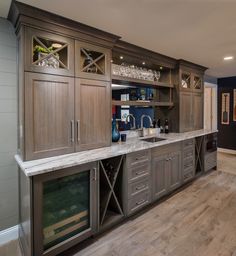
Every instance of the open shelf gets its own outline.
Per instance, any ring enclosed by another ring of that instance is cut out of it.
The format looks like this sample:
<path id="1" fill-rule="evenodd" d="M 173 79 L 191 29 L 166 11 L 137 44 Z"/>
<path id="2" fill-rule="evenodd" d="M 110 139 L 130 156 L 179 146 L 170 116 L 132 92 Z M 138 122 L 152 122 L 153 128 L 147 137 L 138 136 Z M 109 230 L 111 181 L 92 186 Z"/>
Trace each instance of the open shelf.
<path id="1" fill-rule="evenodd" d="M 137 101 L 124 101 L 112 100 L 112 105 L 117 106 L 121 106 L 125 105 L 132 106 L 152 106 L 156 107 L 154 106 L 165 107 L 172 107 L 174 106 L 173 102 L 162 102 L 146 101 L 139 100 Z"/>
<path id="2" fill-rule="evenodd" d="M 132 83 L 137 85 L 137 84 L 141 85 L 145 85 L 149 86 L 152 85 L 154 87 L 161 87 L 170 88 L 174 88 L 174 85 L 172 84 L 167 83 L 158 81 L 155 81 L 143 80 L 132 78 L 120 76 L 114 75 L 112 75 L 112 81 L 113 83 L 122 84 L 132 84 Z"/>
<path id="3" fill-rule="evenodd" d="M 123 216 L 124 218 L 122 197 L 120 196 L 122 193 L 123 158 L 124 156 L 115 157 L 99 161 L 100 169 L 100 185 L 99 183 L 100 189 L 100 219 L 99 224 L 102 229 L 118 222 Z"/>

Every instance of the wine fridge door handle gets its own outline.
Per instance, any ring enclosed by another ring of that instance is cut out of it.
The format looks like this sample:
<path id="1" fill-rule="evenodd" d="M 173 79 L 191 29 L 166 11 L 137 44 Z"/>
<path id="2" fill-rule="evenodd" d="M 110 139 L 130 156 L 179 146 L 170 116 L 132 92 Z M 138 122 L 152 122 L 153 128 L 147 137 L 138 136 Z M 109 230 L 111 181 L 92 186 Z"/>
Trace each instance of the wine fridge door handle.
<path id="1" fill-rule="evenodd" d="M 71 142 L 74 142 L 75 135 L 74 132 L 74 120 L 72 120 L 70 121 L 71 129 Z"/>
<path id="2" fill-rule="evenodd" d="M 97 168 L 92 169 L 94 170 L 94 181 L 98 180 L 97 179 Z"/>
<path id="3" fill-rule="evenodd" d="M 77 142 L 80 142 L 80 120 L 77 120 Z"/>

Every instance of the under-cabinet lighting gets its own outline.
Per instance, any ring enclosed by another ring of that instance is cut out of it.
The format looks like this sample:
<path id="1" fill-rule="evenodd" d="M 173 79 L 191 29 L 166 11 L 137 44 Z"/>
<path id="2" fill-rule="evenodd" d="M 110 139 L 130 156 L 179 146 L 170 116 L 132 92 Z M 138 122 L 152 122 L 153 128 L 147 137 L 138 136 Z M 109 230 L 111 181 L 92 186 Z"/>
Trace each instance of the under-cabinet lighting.
<path id="1" fill-rule="evenodd" d="M 223 60 L 231 60 L 235 58 L 232 56 L 227 56 L 223 58 L 225 59 Z"/>

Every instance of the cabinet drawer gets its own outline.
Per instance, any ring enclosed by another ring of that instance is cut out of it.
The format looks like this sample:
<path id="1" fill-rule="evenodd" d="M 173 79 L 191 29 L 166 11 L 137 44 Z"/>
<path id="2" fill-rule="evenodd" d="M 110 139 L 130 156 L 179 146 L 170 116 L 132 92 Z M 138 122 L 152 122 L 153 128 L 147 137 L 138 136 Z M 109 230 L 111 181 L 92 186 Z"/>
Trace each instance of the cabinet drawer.
<path id="1" fill-rule="evenodd" d="M 195 151 L 193 147 L 186 149 L 184 149 L 183 154 L 183 159 L 189 158 L 190 157 L 194 158 L 194 155 Z"/>
<path id="2" fill-rule="evenodd" d="M 190 180 L 194 177 L 194 172 L 192 171 L 188 172 L 187 172 L 183 174 L 183 181 L 186 182 Z"/>
<path id="3" fill-rule="evenodd" d="M 150 187 L 149 182 L 149 176 L 145 178 L 138 181 L 132 183 L 128 185 L 128 197 L 129 199 L 136 195 L 145 191 L 145 190 L 149 190 Z"/>
<path id="4" fill-rule="evenodd" d="M 189 140 L 185 140 L 183 143 L 183 146 L 184 148 L 192 146 L 193 148 L 194 144 L 194 139 L 187 139 Z"/>
<path id="5" fill-rule="evenodd" d="M 127 163 L 127 167 L 131 167 L 131 168 L 138 165 L 148 165 L 150 161 L 150 152 L 147 150 L 143 151 L 140 151 L 129 154 L 128 153 L 126 161 Z"/>
<path id="6" fill-rule="evenodd" d="M 194 158 L 192 157 L 188 157 L 190 158 L 185 158 L 183 162 L 183 168 L 184 170 L 190 168 L 190 167 L 193 168 L 194 166 Z"/>
<path id="7" fill-rule="evenodd" d="M 206 155 L 205 158 L 205 171 L 207 171 L 211 169 L 217 165 L 217 152 L 213 152 L 211 153 Z"/>
<path id="8" fill-rule="evenodd" d="M 150 203 L 150 192 L 148 191 L 144 191 L 146 192 L 140 193 L 128 201 L 128 215 L 131 214 L 140 209 L 149 203 Z"/>
<path id="9" fill-rule="evenodd" d="M 132 168 L 131 167 L 128 171 L 128 181 L 130 182 L 137 181 L 138 178 L 139 180 L 139 178 L 148 176 L 150 173 L 150 166 L 148 165 L 142 165 Z"/>
<path id="10" fill-rule="evenodd" d="M 190 173 L 190 172 L 194 174 L 194 170 L 195 172 L 194 167 L 189 167 L 183 170 L 183 175 Z"/>

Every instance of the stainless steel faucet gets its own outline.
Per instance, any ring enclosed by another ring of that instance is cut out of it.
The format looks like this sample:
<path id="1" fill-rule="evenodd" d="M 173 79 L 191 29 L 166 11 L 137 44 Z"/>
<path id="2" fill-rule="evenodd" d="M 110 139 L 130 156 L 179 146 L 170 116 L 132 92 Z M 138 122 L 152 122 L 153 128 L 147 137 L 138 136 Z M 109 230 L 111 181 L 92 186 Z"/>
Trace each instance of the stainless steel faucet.
<path id="1" fill-rule="evenodd" d="M 126 123 L 125 121 L 126 125 L 128 122 L 128 118 L 131 117 L 133 118 L 133 124 L 130 129 L 132 130 L 136 129 L 136 125 L 135 118 L 133 114 L 128 114 L 126 117 Z"/>
<path id="2" fill-rule="evenodd" d="M 149 119 L 150 123 L 150 127 L 152 127 L 153 126 L 151 117 L 148 115 L 142 115 L 141 118 L 141 129 L 143 129 L 143 123 L 144 117 L 147 117 Z"/>

